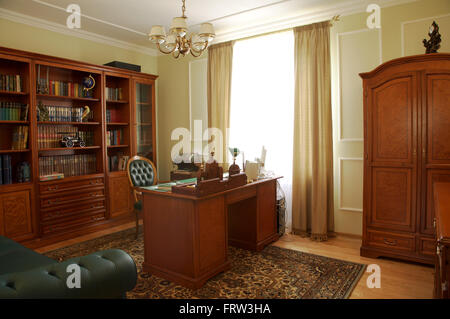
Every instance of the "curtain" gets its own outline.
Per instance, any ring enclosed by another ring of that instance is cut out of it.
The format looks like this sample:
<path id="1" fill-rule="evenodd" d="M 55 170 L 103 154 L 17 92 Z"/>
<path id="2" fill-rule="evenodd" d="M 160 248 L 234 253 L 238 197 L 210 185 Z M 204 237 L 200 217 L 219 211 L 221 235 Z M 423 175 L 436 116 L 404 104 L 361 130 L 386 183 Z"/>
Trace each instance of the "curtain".
<path id="1" fill-rule="evenodd" d="M 330 47 L 330 24 L 328 21 L 305 26 L 294 28 L 295 46 L 294 45 L 295 56 L 294 139 L 293 152 L 292 224 L 293 233 L 305 236 L 309 236 L 314 240 L 322 241 L 327 239 L 334 231 L 333 174 L 332 112 L 331 107 Z"/>
<path id="2" fill-rule="evenodd" d="M 215 158 L 226 170 L 228 167 L 227 155 L 228 153 L 227 149 L 228 133 L 230 118 L 230 106 L 231 86 L 232 70 L 233 48 L 233 43 L 232 41 L 210 46 L 208 50 L 208 128 L 217 128 L 221 130 L 223 135 L 223 141 L 221 149 L 215 149 Z"/>

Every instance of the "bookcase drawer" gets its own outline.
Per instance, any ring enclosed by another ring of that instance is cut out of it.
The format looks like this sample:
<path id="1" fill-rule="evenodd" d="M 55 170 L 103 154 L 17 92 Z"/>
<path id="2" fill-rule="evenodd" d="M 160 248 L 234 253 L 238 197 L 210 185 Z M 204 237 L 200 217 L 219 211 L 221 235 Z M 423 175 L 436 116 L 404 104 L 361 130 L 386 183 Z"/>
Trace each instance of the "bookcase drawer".
<path id="1" fill-rule="evenodd" d="M 99 178 L 86 179 L 82 180 L 78 180 L 67 182 L 61 181 L 63 182 L 48 184 L 40 184 L 39 188 L 40 190 L 40 194 L 46 194 L 59 192 L 73 190 L 81 189 L 90 186 L 104 186 L 104 177 L 97 177 Z"/>
<path id="2" fill-rule="evenodd" d="M 100 187 L 100 188 L 96 187 L 98 188 L 86 189 L 63 194 L 58 193 L 50 195 L 40 199 L 40 207 L 42 208 L 51 207 L 69 204 L 77 204 L 86 202 L 86 201 L 104 198 L 105 194 L 104 188 Z"/>
<path id="3" fill-rule="evenodd" d="M 41 221 L 44 222 L 51 220 L 64 219 L 72 219 L 77 218 L 85 213 L 89 213 L 95 211 L 101 210 L 105 210 L 105 199 L 93 201 L 79 205 L 75 206 L 74 205 L 66 207 L 54 207 L 45 209 L 41 209 Z"/>
<path id="4" fill-rule="evenodd" d="M 101 211 L 103 212 L 98 212 L 90 214 L 85 215 L 73 220 L 55 223 L 47 223 L 42 225 L 41 229 L 42 235 L 46 235 L 63 232 L 68 231 L 75 228 L 79 228 L 81 226 L 97 222 L 105 219 L 105 211 Z"/>

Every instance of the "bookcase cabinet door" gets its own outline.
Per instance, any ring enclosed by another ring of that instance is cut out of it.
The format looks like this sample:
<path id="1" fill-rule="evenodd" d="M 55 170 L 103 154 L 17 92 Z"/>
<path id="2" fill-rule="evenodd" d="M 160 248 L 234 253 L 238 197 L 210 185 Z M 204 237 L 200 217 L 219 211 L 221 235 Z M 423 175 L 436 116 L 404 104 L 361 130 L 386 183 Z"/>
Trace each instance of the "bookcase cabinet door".
<path id="1" fill-rule="evenodd" d="M 16 240 L 24 240 L 33 237 L 33 232 L 31 208 L 31 190 L 24 190 L 16 192 L 7 193 L 0 195 L 0 233 L 9 238 Z"/>
<path id="2" fill-rule="evenodd" d="M 116 217 L 120 215 L 126 214 L 130 212 L 130 197 L 131 191 L 128 178 L 125 174 L 125 176 L 111 177 L 109 179 L 109 200 L 110 214 L 112 218 Z"/>

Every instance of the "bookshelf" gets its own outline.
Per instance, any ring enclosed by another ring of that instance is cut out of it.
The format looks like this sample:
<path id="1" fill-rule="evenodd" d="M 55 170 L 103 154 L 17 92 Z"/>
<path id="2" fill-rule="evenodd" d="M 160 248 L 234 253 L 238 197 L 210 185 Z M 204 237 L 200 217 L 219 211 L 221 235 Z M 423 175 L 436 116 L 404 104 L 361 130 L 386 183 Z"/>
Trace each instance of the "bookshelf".
<path id="1" fill-rule="evenodd" d="M 32 182 L 32 154 L 30 150 L 30 139 L 31 135 L 30 122 L 30 88 L 29 83 L 30 75 L 31 61 L 27 59 L 13 58 L 15 59 L 8 59 L 4 56 L 0 54 L 0 163 L 0 188 L 4 188 L 12 185 L 22 186 L 20 184 Z M 25 177 L 17 175 L 23 175 L 24 170 L 18 173 L 22 164 L 28 165 L 28 173 Z"/>
<path id="2" fill-rule="evenodd" d="M 0 234 L 26 244 L 30 247 L 37 247 L 71 238 L 75 234 L 79 235 L 130 221 L 133 202 L 127 175 L 118 165 L 120 160 L 125 161 L 141 149 L 154 161 L 154 113 L 150 117 L 146 112 L 152 112 L 155 98 L 154 85 L 157 76 L 102 66 L 0 47 L 0 160 L 6 159 L 7 166 L 0 163 L 2 175 L 0 186 Z M 137 98 L 136 87 L 142 84 L 147 85 L 150 90 Z M 91 90 L 85 90 L 86 78 L 91 78 L 96 84 Z M 145 134 L 151 136 L 149 148 L 141 147 Z M 141 101 L 148 108 L 137 111 L 137 101 Z M 27 167 L 24 163 L 28 164 L 29 179 L 23 179 L 23 172 Z M 75 141 L 73 146 L 62 143 L 63 138 Z M 4 171 L 11 175 L 6 185 L 3 178 Z M 136 119 L 146 118 L 140 124 Z M 110 165 L 113 157 L 115 165 Z M 146 126 L 147 130 L 137 129 Z"/>

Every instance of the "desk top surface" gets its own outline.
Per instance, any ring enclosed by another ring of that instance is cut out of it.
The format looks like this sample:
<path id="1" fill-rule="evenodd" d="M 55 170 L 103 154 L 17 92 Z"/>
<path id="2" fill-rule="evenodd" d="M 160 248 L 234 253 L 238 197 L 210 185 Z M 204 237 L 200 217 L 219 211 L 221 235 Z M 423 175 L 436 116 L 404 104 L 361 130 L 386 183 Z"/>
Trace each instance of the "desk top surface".
<path id="1" fill-rule="evenodd" d="M 437 183 L 434 185 L 435 201 L 436 227 L 437 235 L 438 239 L 443 242 L 450 242 L 450 183 Z"/>
<path id="2" fill-rule="evenodd" d="M 183 194 L 173 193 L 172 194 L 171 187 L 180 184 L 187 184 L 196 182 L 196 178 L 187 179 L 174 182 L 164 183 L 146 187 L 140 187 L 139 189 L 144 195 L 145 193 L 149 194 L 172 197 L 189 199 L 194 200 L 200 200 L 216 196 L 241 189 L 244 189 L 259 184 L 268 182 L 282 178 L 282 176 L 275 176 L 273 177 L 268 177 L 252 182 L 248 183 L 245 185 L 219 192 L 202 196 L 192 196 Z"/>

